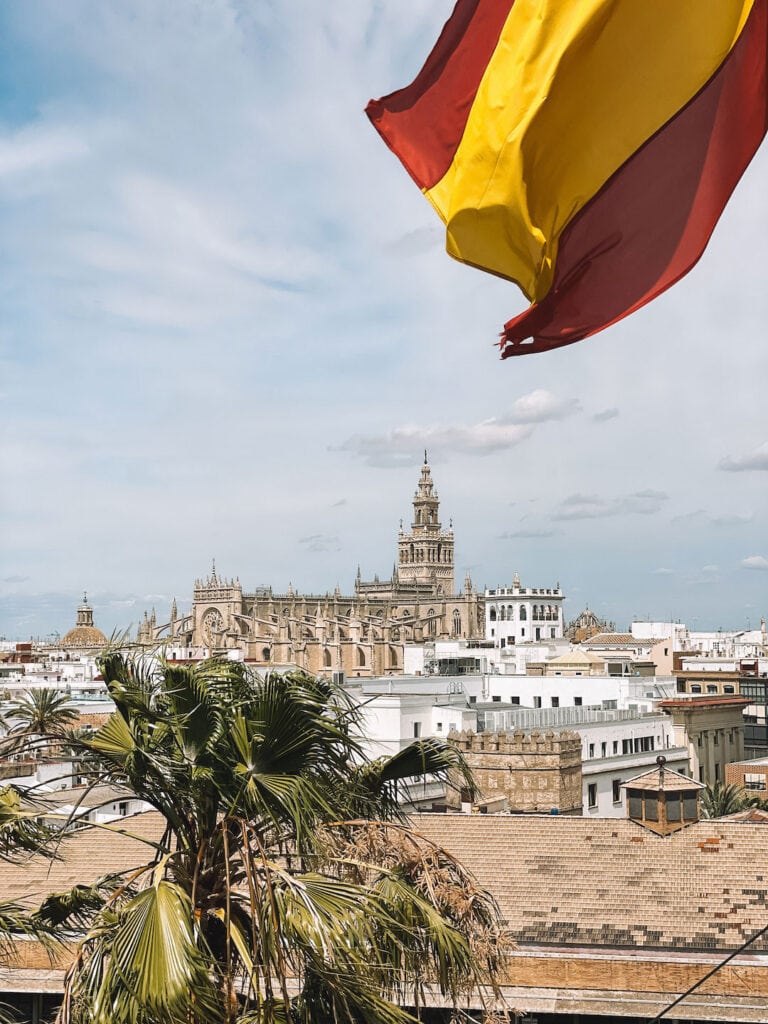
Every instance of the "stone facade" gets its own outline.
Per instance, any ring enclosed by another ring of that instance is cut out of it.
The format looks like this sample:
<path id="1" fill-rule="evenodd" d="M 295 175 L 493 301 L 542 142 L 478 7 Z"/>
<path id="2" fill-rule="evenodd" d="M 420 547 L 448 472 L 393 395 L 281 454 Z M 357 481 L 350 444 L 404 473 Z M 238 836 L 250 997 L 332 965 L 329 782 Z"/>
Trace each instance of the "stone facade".
<path id="1" fill-rule="evenodd" d="M 580 814 L 582 810 L 582 748 L 580 736 L 574 732 L 519 732 L 480 733 L 464 732 L 451 734 L 450 740 L 463 754 L 474 775 L 482 796 L 482 803 L 495 802 L 500 798 L 506 799 L 507 810 L 514 812 Z M 447 800 L 449 808 L 458 808 L 463 801 L 460 790 L 449 790 Z"/>
<path id="2" fill-rule="evenodd" d="M 300 594 L 289 587 L 287 593 L 275 593 L 270 586 L 245 593 L 239 579 L 223 579 L 214 568 L 207 578 L 195 581 L 191 613 L 180 617 L 173 608 L 170 622 L 158 625 L 153 612 L 139 627 L 138 642 L 149 643 L 164 641 L 181 646 L 205 648 L 214 653 L 240 649 L 248 661 L 265 666 L 294 664 L 313 674 L 344 673 L 349 676 L 371 677 L 402 673 L 404 644 L 443 638 L 475 639 L 484 637 L 484 601 L 467 574 L 462 591 L 455 592 L 454 536 L 452 526 L 445 530 L 439 520 L 439 499 L 425 458 L 413 501 L 413 519 L 409 530 L 404 530 L 401 522 L 398 538 L 398 562 L 389 580 L 363 581 L 358 570 L 353 593 Z"/>

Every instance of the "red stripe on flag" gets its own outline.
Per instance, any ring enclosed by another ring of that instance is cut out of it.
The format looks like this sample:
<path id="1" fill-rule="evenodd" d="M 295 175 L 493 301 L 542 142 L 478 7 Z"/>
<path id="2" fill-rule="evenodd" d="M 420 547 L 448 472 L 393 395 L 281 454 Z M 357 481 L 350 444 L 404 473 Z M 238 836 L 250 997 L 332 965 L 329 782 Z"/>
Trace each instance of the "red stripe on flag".
<path id="1" fill-rule="evenodd" d="M 419 187 L 425 190 L 433 187 L 447 172 L 463 134 L 471 107 L 487 65 L 494 51 L 514 0 L 458 0 L 453 12 L 420 73 L 410 85 L 378 100 L 370 100 L 365 113 Z"/>
<path id="2" fill-rule="evenodd" d="M 561 237 L 552 288 L 545 298 L 505 325 L 501 340 L 502 358 L 557 348 L 593 335 L 649 302 L 687 273 L 701 256 L 731 194 L 768 129 L 768 91 L 766 81 L 766 59 L 768 51 L 768 0 L 757 0 L 740 37 L 721 67 L 697 95 L 617 171 L 567 227 Z"/>

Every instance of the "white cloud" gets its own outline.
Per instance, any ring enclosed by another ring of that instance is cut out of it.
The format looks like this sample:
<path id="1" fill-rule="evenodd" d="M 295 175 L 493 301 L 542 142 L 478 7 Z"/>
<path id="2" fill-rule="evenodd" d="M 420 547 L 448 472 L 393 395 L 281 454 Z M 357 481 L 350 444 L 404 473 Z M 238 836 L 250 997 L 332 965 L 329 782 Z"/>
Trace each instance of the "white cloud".
<path id="1" fill-rule="evenodd" d="M 342 444 L 338 450 L 351 452 L 363 458 L 371 466 L 388 467 L 419 464 L 423 450 L 427 449 L 429 456 L 442 457 L 452 453 L 482 456 L 512 448 L 531 437 L 535 425 L 564 419 L 579 413 L 581 406 L 577 399 L 560 399 L 546 389 L 537 389 L 514 400 L 510 412 L 469 425 L 462 424 L 406 425 L 394 428 L 389 434 L 377 436 L 353 435 Z"/>
<path id="2" fill-rule="evenodd" d="M 652 571 L 654 575 L 663 576 L 674 575 L 674 571 L 672 569 L 665 567 L 660 567 Z"/>
<path id="3" fill-rule="evenodd" d="M 519 528 L 515 530 L 505 532 L 499 535 L 499 539 L 503 540 L 512 539 L 533 539 L 548 538 L 556 535 L 557 531 L 553 529 L 543 528 Z"/>
<path id="4" fill-rule="evenodd" d="M 649 515 L 659 512 L 669 497 L 665 492 L 648 489 L 632 493 L 624 497 L 606 498 L 593 494 L 574 494 L 564 499 L 551 517 L 558 521 L 600 518 L 626 515 L 630 514 Z"/>
<path id="5" fill-rule="evenodd" d="M 768 570 L 768 558 L 761 555 L 754 555 L 744 558 L 740 563 L 741 567 L 746 569 L 763 571 Z"/>
<path id="6" fill-rule="evenodd" d="M 619 409 L 615 407 L 611 407 L 597 413 L 593 414 L 592 419 L 595 422 L 605 422 L 619 417 L 620 413 Z"/>
<path id="7" fill-rule="evenodd" d="M 55 168 L 60 165 L 85 158 L 89 152 L 89 145 L 74 130 L 61 126 L 43 126 L 35 124 L 12 133 L 0 134 L 0 180 L 6 177 L 28 175 Z"/>
<path id="8" fill-rule="evenodd" d="M 761 551 L 757 530 L 768 514 L 755 474 L 711 473 L 724 454 L 736 458 L 765 437 L 765 267 L 768 263 L 768 149 L 762 148 L 728 205 L 706 254 L 691 274 L 657 301 L 593 338 L 555 352 L 500 362 L 494 343 L 503 322 L 527 306 L 515 285 L 459 265 L 444 254 L 445 227 L 361 113 L 366 101 L 409 82 L 438 36 L 447 12 L 446 0 L 345 0 L 296 8 L 285 0 L 246 5 L 236 0 L 141 0 L 112 4 L 81 0 L 15 3 L 4 43 L 27 70 L 0 118 L 0 383 L 3 423 L 0 563 L 31 580 L 2 586 L 25 594 L 0 606 L 0 633 L 72 626 L 81 583 L 119 601 L 150 592 L 188 599 L 195 576 L 207 572 L 212 551 L 248 586 L 301 579 L 307 590 L 352 585 L 356 562 L 389 573 L 395 525 L 409 504 L 425 445 L 434 459 L 443 520 L 455 519 L 458 557 L 478 565 L 477 579 L 494 578 L 506 548 L 500 533 L 554 532 L 553 541 L 513 538 L 536 553 L 520 568 L 530 580 L 560 578 L 603 603 L 607 619 L 627 620 L 638 606 L 668 613 L 677 581 L 649 571 L 678 561 L 651 510 L 673 503 L 642 492 L 638 471 L 661 493 L 674 493 L 674 512 L 708 506 L 691 537 L 690 565 L 737 566 L 745 550 Z M 744 571 L 675 607 L 681 617 L 724 623 L 722 610 L 759 602 L 764 574 Z M 693 352 L 703 366 L 720 366 L 724 332 L 738 338 L 738 373 L 707 373 L 686 389 Z M 543 509 L 595 520 L 577 553 Z M 126 623 L 138 609 L 117 606 L 98 623 L 108 633 L 123 610 Z M 540 513 L 535 521 L 510 517 L 511 500 Z M 349 556 L 308 552 L 337 538 Z M 396 466 L 389 480 L 361 463 Z"/>
<path id="9" fill-rule="evenodd" d="M 739 456 L 727 456 L 720 461 L 718 465 L 720 469 L 733 472 L 754 471 L 763 471 L 768 470 L 768 442 L 765 442 L 750 453 Z"/>
<path id="10" fill-rule="evenodd" d="M 512 412 L 503 420 L 514 423 L 540 423 L 548 421 L 564 419 L 581 412 L 581 404 L 577 398 L 560 399 L 550 392 L 544 389 L 537 389 L 526 395 L 522 396 L 513 403 Z"/>
<path id="11" fill-rule="evenodd" d="M 333 535 L 319 534 L 314 534 L 300 538 L 298 542 L 306 551 L 314 553 L 341 550 L 341 545 L 338 537 Z"/>
<path id="12" fill-rule="evenodd" d="M 725 527 L 745 525 L 753 522 L 754 516 L 752 511 L 714 514 L 705 509 L 700 509 L 672 517 L 671 522 L 677 524 L 689 524 L 697 522 L 709 524 L 720 527 Z"/>
<path id="13" fill-rule="evenodd" d="M 527 425 L 506 423 L 495 418 L 470 426 L 425 426 L 409 425 L 396 428 L 387 435 L 369 436 L 354 435 L 340 446 L 338 450 L 350 452 L 365 459 L 368 465 L 387 468 L 406 465 L 418 465 L 423 459 L 422 453 L 426 448 L 429 457 L 446 455 L 452 453 L 483 456 L 515 446 L 530 438 L 533 428 Z"/>

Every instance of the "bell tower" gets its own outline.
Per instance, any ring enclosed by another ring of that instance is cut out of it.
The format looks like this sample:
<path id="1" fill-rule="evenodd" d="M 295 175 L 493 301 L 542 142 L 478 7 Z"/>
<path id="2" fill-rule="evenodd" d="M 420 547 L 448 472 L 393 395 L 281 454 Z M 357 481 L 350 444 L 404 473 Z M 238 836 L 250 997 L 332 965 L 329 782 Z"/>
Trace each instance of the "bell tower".
<path id="1" fill-rule="evenodd" d="M 416 583 L 431 585 L 435 592 L 447 596 L 453 596 L 455 592 L 454 573 L 454 539 L 452 527 L 443 531 L 439 518 L 439 499 L 433 483 L 426 450 L 417 489 L 413 501 L 413 519 L 410 531 L 406 533 L 401 527 L 398 538 L 398 562 L 397 573 L 400 584 Z"/>

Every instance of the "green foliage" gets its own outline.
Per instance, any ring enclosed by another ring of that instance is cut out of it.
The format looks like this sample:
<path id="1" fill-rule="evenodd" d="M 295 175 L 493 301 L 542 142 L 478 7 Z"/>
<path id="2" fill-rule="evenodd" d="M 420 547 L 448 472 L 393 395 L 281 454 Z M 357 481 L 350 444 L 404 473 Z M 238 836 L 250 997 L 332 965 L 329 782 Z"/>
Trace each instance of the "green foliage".
<path id="1" fill-rule="evenodd" d="M 61 1024 L 294 1024 L 336 1020 L 374 1024 L 398 1024 L 411 1019 L 399 1004 L 422 998 L 428 983 L 456 1006 L 465 988 L 487 984 L 498 995 L 494 980 L 507 946 L 494 904 L 448 854 L 412 835 L 402 821 L 396 799 L 398 784 L 418 773 L 472 782 L 460 754 L 436 740 L 422 740 L 391 758 L 367 763 L 355 738 L 358 713 L 343 690 L 300 673 L 257 679 L 236 662 L 208 662 L 192 668 L 163 664 L 159 671 L 110 651 L 100 666 L 117 710 L 93 736 L 70 733 L 68 740 L 95 782 L 124 786 L 158 810 L 168 826 L 161 847 L 135 868 L 122 888 L 114 878 L 49 898 L 38 913 L 38 922 L 85 932 L 67 982 Z"/>
<path id="2" fill-rule="evenodd" d="M 33 735 L 43 737 L 62 737 L 68 727 L 77 720 L 77 712 L 69 706 L 69 698 L 59 694 L 55 689 L 44 688 L 31 690 L 8 703 L 5 713 L 6 718 L 15 722 L 10 734 Z"/>
<path id="3" fill-rule="evenodd" d="M 708 784 L 701 794 L 701 801 L 702 817 L 711 819 L 723 817 L 737 812 L 749 805 L 745 790 L 740 786 L 733 784 L 725 784 L 717 781 L 713 784 Z"/>

